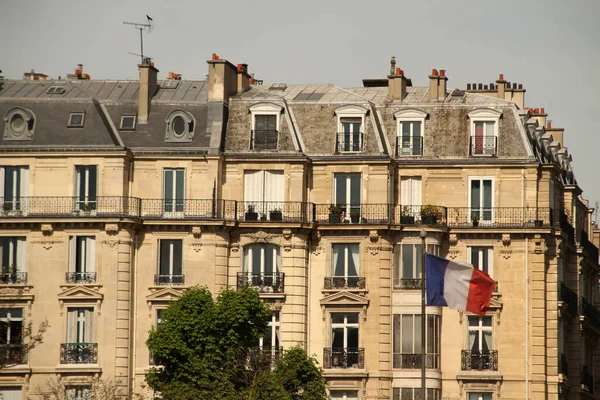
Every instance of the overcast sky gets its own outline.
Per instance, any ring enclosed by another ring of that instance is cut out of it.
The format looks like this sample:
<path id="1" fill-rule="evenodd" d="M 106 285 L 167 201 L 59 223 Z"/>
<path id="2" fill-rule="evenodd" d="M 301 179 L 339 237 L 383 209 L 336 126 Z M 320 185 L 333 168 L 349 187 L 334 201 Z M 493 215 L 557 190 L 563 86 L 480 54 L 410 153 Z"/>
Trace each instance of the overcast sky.
<path id="1" fill-rule="evenodd" d="M 154 31 L 144 36 L 144 53 L 154 58 L 160 79 L 172 71 L 182 74 L 184 79 L 204 79 L 208 60 L 213 52 L 235 64 L 246 63 L 257 78 L 266 82 L 309 83 L 330 83 L 341 86 L 361 86 L 362 78 L 384 78 L 389 71 L 389 58 L 396 55 L 397 63 L 416 86 L 425 86 L 432 68 L 447 70 L 448 88 L 466 88 L 466 82 L 493 83 L 501 72 L 507 81 L 522 83 L 526 91 L 526 107 L 544 107 L 555 127 L 565 127 L 565 144 L 573 156 L 575 173 L 585 197 L 593 204 L 600 199 L 598 151 L 600 147 L 600 23 L 600 0 L 506 0 L 499 2 L 480 0 L 357 1 L 353 0 L 252 1 L 144 0 L 0 0 L 0 68 L 6 78 L 19 78 L 31 69 L 57 78 L 73 71 L 79 62 L 94 79 L 137 79 L 138 57 L 127 54 L 140 52 L 139 34 L 133 27 L 122 25 L 123 21 L 146 22 L 146 14 L 154 18 Z"/>

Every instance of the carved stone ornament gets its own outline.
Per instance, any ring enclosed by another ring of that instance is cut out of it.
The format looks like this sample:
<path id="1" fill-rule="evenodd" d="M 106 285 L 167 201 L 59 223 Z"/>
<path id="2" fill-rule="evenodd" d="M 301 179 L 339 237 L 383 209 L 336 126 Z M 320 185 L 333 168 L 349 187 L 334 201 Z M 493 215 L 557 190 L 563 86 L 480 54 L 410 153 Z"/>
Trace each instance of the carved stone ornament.
<path id="1" fill-rule="evenodd" d="M 459 252 L 456 246 L 458 243 L 458 238 L 456 234 L 450 234 L 449 237 L 449 242 L 448 257 L 452 259 L 456 259 L 458 257 L 459 253 Z"/>
<path id="2" fill-rule="evenodd" d="M 369 237 L 371 244 L 367 246 L 368 250 L 369 251 L 371 255 L 376 255 L 379 253 L 380 249 L 379 238 L 380 240 L 377 230 L 370 230 L 369 233 Z"/>
<path id="3" fill-rule="evenodd" d="M 268 243 L 272 241 L 272 240 L 277 236 L 263 231 L 258 231 L 251 233 L 242 235 L 243 238 L 250 242 L 257 243 Z"/>
<path id="4" fill-rule="evenodd" d="M 43 236 L 52 236 L 53 232 L 53 228 L 52 224 L 41 224 L 41 230 L 43 234 Z"/>
<path id="5" fill-rule="evenodd" d="M 283 235 L 282 235 L 284 240 L 282 244 L 282 246 L 285 252 L 290 252 L 292 248 L 292 240 L 291 242 L 292 237 L 292 233 L 290 229 L 284 229 L 283 231 Z"/>
<path id="6" fill-rule="evenodd" d="M 197 252 L 201 251 L 202 245 L 202 243 L 191 243 L 190 246 L 195 252 Z"/>
<path id="7" fill-rule="evenodd" d="M 119 228 L 118 224 L 105 224 L 105 231 L 107 235 L 109 235 L 113 236 L 118 234 L 119 230 Z"/>
<path id="8" fill-rule="evenodd" d="M 193 227 L 192 228 L 192 233 L 194 238 L 196 239 L 200 239 L 202 234 L 202 230 L 200 226 L 195 226 Z"/>
<path id="9" fill-rule="evenodd" d="M 456 246 L 458 243 L 458 238 L 456 234 L 450 234 L 449 237 L 449 245 L 452 246 Z"/>
<path id="10" fill-rule="evenodd" d="M 313 246 L 313 250 L 312 251 L 314 256 L 316 256 L 320 255 L 323 251 L 323 249 L 321 245 L 321 235 L 320 231 L 315 231 L 317 232 L 313 235 L 313 240 L 312 242 Z"/>
<path id="11" fill-rule="evenodd" d="M 42 243 L 42 247 L 46 250 L 52 249 L 54 241 L 43 241 Z"/>
<path id="12" fill-rule="evenodd" d="M 117 249 L 119 242 L 119 240 L 117 239 L 108 239 L 103 242 L 107 247 L 110 251 L 114 251 Z"/>
<path id="13" fill-rule="evenodd" d="M 546 242 L 544 238 L 542 238 L 540 234 L 536 234 L 533 239 L 532 243 L 531 252 L 534 254 L 545 254 L 547 250 L 547 247 Z"/>
<path id="14" fill-rule="evenodd" d="M 238 252 L 240 247 L 239 236 L 236 235 L 232 233 L 230 235 L 229 241 L 229 245 L 232 252 Z"/>
<path id="15" fill-rule="evenodd" d="M 511 239 L 510 234 L 502 234 L 501 243 L 502 243 L 502 247 L 499 251 L 502 256 L 506 259 L 510 259 L 512 251 L 510 246 L 511 244 Z"/>

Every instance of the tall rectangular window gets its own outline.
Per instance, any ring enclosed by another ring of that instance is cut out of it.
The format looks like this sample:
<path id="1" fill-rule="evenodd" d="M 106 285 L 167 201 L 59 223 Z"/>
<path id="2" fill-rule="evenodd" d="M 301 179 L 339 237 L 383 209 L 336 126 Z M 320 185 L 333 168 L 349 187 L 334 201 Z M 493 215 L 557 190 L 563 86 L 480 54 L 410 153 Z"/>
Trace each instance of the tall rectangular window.
<path id="1" fill-rule="evenodd" d="M 161 239 L 159 242 L 159 261 L 158 276 L 155 283 L 159 285 L 180 285 L 184 284 L 183 268 L 183 240 L 177 239 Z"/>
<path id="2" fill-rule="evenodd" d="M 29 168 L 24 166 L 4 166 L 0 168 L 0 188 L 3 199 L 2 210 L 8 213 L 18 211 L 27 211 L 27 201 L 29 182 Z"/>
<path id="3" fill-rule="evenodd" d="M 358 367 L 360 363 L 359 334 L 359 317 L 358 313 L 331 313 L 331 357 L 332 367 L 336 368 L 341 368 Z"/>
<path id="4" fill-rule="evenodd" d="M 3 365 L 10 364 L 22 364 L 25 360 L 25 353 L 23 345 L 23 309 L 19 308 L 6 308 L 4 309 L 0 309 L 0 357 L 3 361 Z"/>
<path id="5" fill-rule="evenodd" d="M 474 133 L 471 137 L 471 155 L 494 155 L 496 152 L 495 121 L 474 121 Z"/>
<path id="6" fill-rule="evenodd" d="M 393 267 L 394 289 L 420 289 L 421 285 L 422 263 L 422 244 L 398 244 L 394 246 L 393 255 Z M 426 244 L 426 251 L 431 254 L 439 255 L 439 246 L 434 244 Z"/>
<path id="7" fill-rule="evenodd" d="M 184 209 L 184 184 L 185 170 L 181 168 L 176 169 L 166 168 L 164 169 L 163 190 L 163 194 L 164 210 L 165 216 L 172 217 L 183 217 Z"/>
<path id="8" fill-rule="evenodd" d="M 341 206 L 341 210 L 343 214 L 343 218 L 350 221 L 350 216 L 356 214 L 360 215 L 361 193 L 361 174 L 353 173 L 354 174 L 336 173 L 334 176 L 334 203 Z"/>
<path id="9" fill-rule="evenodd" d="M 26 241 L 26 237 L 0 237 L 0 258 L 2 263 L 1 265 L 0 284 L 18 284 L 27 282 Z"/>
<path id="10" fill-rule="evenodd" d="M 331 273 L 331 278 L 326 278 L 325 286 L 327 289 L 334 288 L 340 289 L 345 288 L 364 288 L 364 279 L 360 277 L 360 248 L 359 244 L 345 244 L 332 244 L 332 250 Z"/>
<path id="11" fill-rule="evenodd" d="M 462 370 L 497 370 L 498 364 L 497 355 L 497 351 L 493 350 L 493 335 L 492 316 L 486 316 L 480 317 L 474 316 L 468 316 L 468 343 L 469 349 L 462 352 Z"/>
<path id="12" fill-rule="evenodd" d="M 480 221 L 480 223 L 492 222 L 493 218 L 493 206 L 492 179 L 470 178 L 470 190 L 469 194 L 470 198 L 471 216 L 472 219 L 476 219 Z"/>
<path id="13" fill-rule="evenodd" d="M 357 152 L 362 151 L 362 118 L 354 118 L 342 117 L 340 119 L 341 131 L 338 135 L 338 152 Z"/>
<path id="14" fill-rule="evenodd" d="M 358 400 L 358 391 L 347 391 L 331 390 L 330 393 L 330 400 Z"/>
<path id="15" fill-rule="evenodd" d="M 473 246 L 469 248 L 469 253 L 470 258 L 469 262 L 475 267 L 493 277 L 493 247 L 477 246 Z"/>
<path id="16" fill-rule="evenodd" d="M 264 115 L 258 114 L 254 116 L 254 127 L 252 145 L 251 149 L 258 150 L 276 150 L 278 142 L 277 115 Z"/>
<path id="17" fill-rule="evenodd" d="M 421 314 L 395 314 L 393 317 L 393 368 L 401 368 L 414 369 L 421 368 L 422 363 L 421 358 L 422 339 L 421 334 Z M 432 369 L 439 369 L 440 342 L 440 317 L 437 315 L 427 315 L 426 328 L 426 367 Z"/>
<path id="18" fill-rule="evenodd" d="M 76 344 L 93 343 L 93 308 L 68 308 L 67 317 L 67 343 L 72 344 Z"/>
<path id="19" fill-rule="evenodd" d="M 468 400 L 491 400 L 493 399 L 492 394 L 493 393 L 469 393 L 468 396 Z"/>
<path id="20" fill-rule="evenodd" d="M 97 200 L 97 165 L 86 165 L 84 166 L 75 166 L 75 193 L 77 205 L 76 209 L 81 210 L 96 210 Z"/>
<path id="21" fill-rule="evenodd" d="M 269 327 L 267 332 L 264 336 L 259 339 L 259 348 L 264 352 L 269 352 L 273 355 L 279 353 L 280 345 L 280 311 L 273 311 L 268 326 Z"/>
<path id="22" fill-rule="evenodd" d="M 422 155 L 423 146 L 422 145 L 423 141 L 422 130 L 422 121 L 405 121 L 400 123 L 400 134 L 398 138 L 398 155 Z"/>
<path id="23" fill-rule="evenodd" d="M 66 396 L 66 400 L 92 400 L 91 390 L 89 386 L 71 386 L 65 388 Z"/>
<path id="24" fill-rule="evenodd" d="M 285 189 L 284 170 L 247 170 L 244 175 L 244 206 L 246 219 L 251 220 L 255 218 L 263 217 L 268 220 L 278 218 L 283 218 L 287 213 L 284 202 Z M 279 216 L 275 216 L 274 211 L 279 211 Z"/>
<path id="25" fill-rule="evenodd" d="M 400 223 L 406 225 L 414 224 L 416 221 L 420 221 L 421 217 L 420 208 L 422 200 L 422 181 L 421 177 L 402 176 L 400 184 L 400 199 L 401 207 Z"/>
<path id="26" fill-rule="evenodd" d="M 95 264 L 96 258 L 95 247 L 95 237 L 89 236 L 71 236 L 70 239 L 69 270 L 67 276 L 67 281 L 73 283 L 94 283 L 96 280 L 96 271 Z"/>

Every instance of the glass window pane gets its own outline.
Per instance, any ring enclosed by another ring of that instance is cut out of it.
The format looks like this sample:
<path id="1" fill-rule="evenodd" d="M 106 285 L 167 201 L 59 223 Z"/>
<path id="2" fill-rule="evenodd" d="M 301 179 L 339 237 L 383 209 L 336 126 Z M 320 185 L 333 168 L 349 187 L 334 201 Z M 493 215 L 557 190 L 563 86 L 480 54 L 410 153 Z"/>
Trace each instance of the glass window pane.
<path id="1" fill-rule="evenodd" d="M 334 178 L 335 182 L 335 193 L 334 200 L 336 204 L 345 205 L 347 197 L 347 180 L 348 174 L 335 174 Z"/>
<path id="2" fill-rule="evenodd" d="M 262 258 L 262 252 L 263 248 L 261 246 L 257 245 L 253 245 L 252 248 L 252 273 L 258 276 L 261 272 Z"/>
<path id="3" fill-rule="evenodd" d="M 408 314 L 406 315 L 402 315 L 402 353 L 409 354 L 413 354 L 413 315 Z"/>
<path id="4" fill-rule="evenodd" d="M 492 317 L 481 317 L 483 327 L 484 326 L 491 327 L 492 325 Z"/>
<path id="5" fill-rule="evenodd" d="M 331 316 L 332 323 L 344 323 L 344 314 L 338 313 L 332 313 Z"/>
<path id="6" fill-rule="evenodd" d="M 415 253 L 414 255 L 416 263 L 416 278 L 420 279 L 421 277 L 422 279 L 422 246 L 421 244 L 417 244 L 416 246 L 415 244 Z"/>
<path id="7" fill-rule="evenodd" d="M 349 323 L 358 323 L 359 321 L 359 317 L 357 313 L 353 313 L 351 314 L 347 314 L 346 316 L 348 324 Z"/>
<path id="8" fill-rule="evenodd" d="M 350 195 L 351 195 L 350 200 L 350 204 L 355 205 L 360 205 L 361 199 L 361 175 L 359 174 L 351 174 L 350 177 L 351 192 Z"/>
<path id="9" fill-rule="evenodd" d="M 407 279 L 414 279 L 415 275 L 413 265 L 413 245 L 402 244 L 402 278 Z"/>
<path id="10" fill-rule="evenodd" d="M 332 348 L 344 348 L 344 329 L 342 328 L 332 328 L 332 335 L 333 333 L 332 342 Z"/>
<path id="11" fill-rule="evenodd" d="M 480 202 L 481 182 L 478 180 L 472 180 L 471 183 L 471 207 L 474 208 L 478 209 L 480 206 Z"/>
<path id="12" fill-rule="evenodd" d="M 358 327 L 348 327 L 347 330 L 347 348 L 358 348 L 359 346 L 359 336 Z"/>

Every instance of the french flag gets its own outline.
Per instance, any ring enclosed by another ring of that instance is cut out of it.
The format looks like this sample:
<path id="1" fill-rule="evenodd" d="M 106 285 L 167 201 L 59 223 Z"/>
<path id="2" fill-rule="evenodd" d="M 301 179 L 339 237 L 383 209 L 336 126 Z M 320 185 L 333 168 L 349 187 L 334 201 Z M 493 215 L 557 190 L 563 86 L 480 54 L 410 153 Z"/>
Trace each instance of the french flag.
<path id="1" fill-rule="evenodd" d="M 485 315 L 485 311 L 489 306 L 495 284 L 494 280 L 486 273 L 465 262 L 452 261 L 427 253 L 426 258 L 426 297 L 428 306 L 447 306 L 452 309 L 471 312 L 478 315 Z"/>

